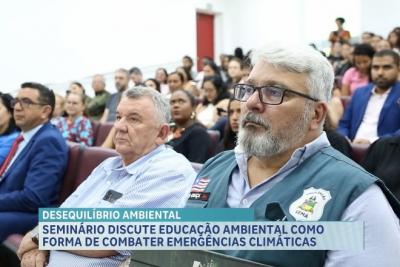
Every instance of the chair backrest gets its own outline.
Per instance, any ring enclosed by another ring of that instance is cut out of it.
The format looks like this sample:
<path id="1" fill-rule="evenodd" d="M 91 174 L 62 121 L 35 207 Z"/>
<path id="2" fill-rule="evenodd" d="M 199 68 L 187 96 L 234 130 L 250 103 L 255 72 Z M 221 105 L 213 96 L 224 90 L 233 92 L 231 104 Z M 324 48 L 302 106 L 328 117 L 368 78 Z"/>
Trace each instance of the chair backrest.
<path id="1" fill-rule="evenodd" d="M 356 162 L 360 164 L 365 156 L 368 149 L 370 145 L 368 144 L 351 144 L 351 150 L 352 148 L 351 154 L 351 158 Z"/>
<path id="2" fill-rule="evenodd" d="M 88 147 L 74 143 L 69 143 L 69 156 L 67 168 L 64 175 L 59 197 L 59 204 L 65 201 L 65 200 L 80 184 L 83 181 L 89 176 L 93 169 L 99 165 L 103 161 L 107 158 L 118 155 L 118 153 L 114 150 L 105 148 L 97 147 Z"/>
<path id="3" fill-rule="evenodd" d="M 119 154 L 115 150 L 106 148 L 98 147 L 87 147 L 82 151 L 79 162 L 78 171 L 75 178 L 75 181 L 73 190 L 75 190 L 90 174 L 98 165 L 106 159 L 110 157 L 116 156 Z"/>
<path id="4" fill-rule="evenodd" d="M 82 151 L 86 148 L 84 146 L 77 143 L 68 142 L 69 150 L 69 154 L 67 167 L 64 174 L 59 196 L 59 204 L 60 204 L 73 192 L 75 183 L 75 178 L 79 168 L 79 163 Z"/>
<path id="5" fill-rule="evenodd" d="M 208 156 L 209 158 L 215 155 L 216 154 L 216 150 L 220 139 L 220 132 L 216 130 L 207 130 L 207 132 L 211 140 L 211 145 L 208 151 Z"/>
<path id="6" fill-rule="evenodd" d="M 110 122 L 104 122 L 106 123 L 101 123 L 98 125 L 98 129 L 95 136 L 94 142 L 94 146 L 101 146 L 107 137 L 109 133 L 113 127 L 114 123 Z"/>

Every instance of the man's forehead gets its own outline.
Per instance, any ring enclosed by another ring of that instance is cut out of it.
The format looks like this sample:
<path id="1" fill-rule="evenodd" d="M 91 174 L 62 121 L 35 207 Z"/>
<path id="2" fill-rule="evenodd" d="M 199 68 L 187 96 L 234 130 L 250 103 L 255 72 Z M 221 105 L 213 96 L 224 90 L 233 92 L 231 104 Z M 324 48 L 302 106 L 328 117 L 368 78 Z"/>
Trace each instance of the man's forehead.
<path id="1" fill-rule="evenodd" d="M 150 97 L 147 97 L 143 96 L 145 97 L 133 98 L 123 97 L 120 102 L 117 108 L 117 112 L 121 114 L 122 113 L 132 113 L 143 114 L 146 112 L 153 112 L 154 110 L 154 105 Z"/>
<path id="2" fill-rule="evenodd" d="M 39 92 L 35 89 L 26 87 L 27 88 L 21 88 L 17 94 L 17 96 L 24 96 L 37 97 L 39 96 Z"/>
<path id="3" fill-rule="evenodd" d="M 390 65 L 395 64 L 394 61 L 393 57 L 389 56 L 383 56 L 381 57 L 373 57 L 372 64 L 375 65 Z"/>

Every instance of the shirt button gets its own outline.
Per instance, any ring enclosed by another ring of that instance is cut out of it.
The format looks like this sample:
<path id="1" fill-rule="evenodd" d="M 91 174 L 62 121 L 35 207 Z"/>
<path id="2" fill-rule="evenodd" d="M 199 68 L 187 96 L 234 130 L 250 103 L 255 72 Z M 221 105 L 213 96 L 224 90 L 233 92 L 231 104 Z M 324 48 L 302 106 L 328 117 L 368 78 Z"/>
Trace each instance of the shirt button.
<path id="1" fill-rule="evenodd" d="M 242 202 L 242 204 L 246 205 L 248 203 L 247 199 L 243 199 Z"/>

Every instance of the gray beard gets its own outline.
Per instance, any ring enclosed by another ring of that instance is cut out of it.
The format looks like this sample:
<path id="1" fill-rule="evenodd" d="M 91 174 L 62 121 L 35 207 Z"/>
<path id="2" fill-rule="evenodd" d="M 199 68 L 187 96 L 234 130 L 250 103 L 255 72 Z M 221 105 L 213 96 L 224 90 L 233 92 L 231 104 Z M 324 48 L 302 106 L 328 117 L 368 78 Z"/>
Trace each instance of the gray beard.
<path id="1" fill-rule="evenodd" d="M 307 132 L 311 118 L 311 110 L 309 106 L 306 106 L 304 111 L 301 117 L 292 121 L 285 126 L 277 130 L 273 133 L 271 129 L 271 124 L 263 119 L 260 115 L 249 112 L 241 117 L 238 136 L 238 146 L 249 156 L 253 156 L 261 158 L 268 158 L 282 153 L 295 146 L 295 144 L 304 138 Z M 251 128 L 244 128 L 243 126 L 244 122 L 249 122 L 249 121 L 264 126 L 265 131 L 261 133 L 254 132 Z"/>

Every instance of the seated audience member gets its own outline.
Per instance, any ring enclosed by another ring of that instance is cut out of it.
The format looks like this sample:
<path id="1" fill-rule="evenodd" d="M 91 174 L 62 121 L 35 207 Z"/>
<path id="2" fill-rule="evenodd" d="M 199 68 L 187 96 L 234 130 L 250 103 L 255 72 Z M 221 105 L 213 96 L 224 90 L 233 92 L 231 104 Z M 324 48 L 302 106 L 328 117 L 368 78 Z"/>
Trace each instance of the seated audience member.
<path id="1" fill-rule="evenodd" d="M 382 40 L 378 42 L 376 48 L 376 52 L 383 51 L 381 50 L 391 49 L 389 42 L 386 40 Z"/>
<path id="2" fill-rule="evenodd" d="M 234 57 L 230 59 L 228 66 L 228 72 L 229 76 L 228 83 L 228 89 L 234 88 L 233 87 L 233 85 L 237 84 L 242 79 L 243 73 L 242 74 L 243 66 L 243 62 L 238 58 Z"/>
<path id="3" fill-rule="evenodd" d="M 400 27 L 397 27 L 394 29 L 389 33 L 388 40 L 392 50 L 400 54 Z"/>
<path id="4" fill-rule="evenodd" d="M 186 68 L 182 67 L 178 67 L 176 70 L 177 72 L 182 74 L 184 79 L 183 85 L 183 89 L 188 91 L 196 97 L 200 96 L 199 95 L 199 91 L 197 89 L 196 83 L 194 82 L 190 73 Z"/>
<path id="5" fill-rule="evenodd" d="M 160 88 L 161 94 L 165 95 L 169 94 L 168 79 L 168 73 L 166 69 L 164 68 L 158 68 L 156 71 L 155 75 L 155 79 L 160 83 Z"/>
<path id="6" fill-rule="evenodd" d="M 187 74 L 190 81 L 192 81 L 197 75 L 197 74 L 193 69 L 193 64 L 194 66 L 193 60 L 190 56 L 186 55 L 182 58 L 182 66 L 185 70 Z"/>
<path id="7" fill-rule="evenodd" d="M 334 68 L 335 70 L 335 66 L 343 59 L 341 55 L 341 52 L 342 46 L 341 42 L 335 42 L 331 48 L 331 50 L 329 56 L 327 57 L 330 62 Z"/>
<path id="8" fill-rule="evenodd" d="M 54 111 L 52 117 L 52 122 L 57 120 L 60 116 L 61 117 L 65 115 L 65 101 L 64 97 L 58 94 L 55 94 L 55 104 Z"/>
<path id="9" fill-rule="evenodd" d="M 171 95 L 170 101 L 172 121 L 176 124 L 171 130 L 171 134 L 168 144 L 172 146 L 175 151 L 184 155 L 191 162 L 203 163 L 209 158 L 208 151 L 211 145 L 211 141 L 206 129 L 203 125 L 196 121 L 195 110 L 196 102 L 194 96 L 189 92 L 183 89 L 176 91 Z"/>
<path id="10" fill-rule="evenodd" d="M 216 63 L 212 60 L 205 60 L 203 64 L 203 74 L 204 72 L 203 82 L 204 84 L 204 80 L 206 77 L 215 76 L 219 76 L 221 79 L 222 81 L 220 70 Z"/>
<path id="11" fill-rule="evenodd" d="M 168 75 L 168 80 L 169 92 L 170 93 L 165 96 L 169 99 L 171 95 L 171 94 L 180 89 L 185 89 L 183 88 L 184 82 L 184 77 L 182 73 L 177 72 L 173 72 Z"/>
<path id="12" fill-rule="evenodd" d="M 374 55 L 372 63 L 372 68 L 371 72 L 373 83 L 359 89 L 355 93 L 346 108 L 343 116 L 339 123 L 338 130 L 340 133 L 347 137 L 354 143 L 364 143 L 368 144 L 373 142 L 380 137 L 400 134 L 400 106 L 399 102 L 400 96 L 400 83 L 397 79 L 399 68 L 399 55 L 395 52 L 391 50 L 382 50 Z"/>
<path id="13" fill-rule="evenodd" d="M 143 84 L 143 75 L 141 69 L 137 67 L 132 67 L 129 71 L 130 78 L 132 83 L 133 83 L 133 86 L 142 86 Z"/>
<path id="14" fill-rule="evenodd" d="M 336 77 L 340 78 L 340 84 L 341 82 L 342 77 L 346 71 L 352 67 L 353 57 L 352 52 L 353 54 L 353 48 L 351 44 L 347 43 L 343 43 L 341 47 L 341 56 L 342 60 L 338 62 L 334 65 L 335 77 L 336 79 Z M 341 88 L 341 83 L 340 86 Z"/>
<path id="15" fill-rule="evenodd" d="M 11 105 L 14 109 L 14 117 L 16 125 L 21 129 L 22 133 L 16 138 L 12 147 L 0 169 L 0 243 L 6 239 L 8 235 L 16 233 L 23 234 L 36 225 L 38 220 L 37 215 L 38 208 L 52 206 L 56 204 L 61 181 L 68 159 L 68 147 L 60 133 L 49 121 L 52 115 L 55 101 L 54 93 L 46 87 L 37 83 L 23 83 L 16 97 L 12 100 Z"/>
<path id="16" fill-rule="evenodd" d="M 357 88 L 367 85 L 371 80 L 370 76 L 371 64 L 373 56 L 375 52 L 371 46 L 367 44 L 360 44 L 355 46 L 353 53 L 353 66 L 344 73 L 342 80 L 342 85 L 341 94 L 344 96 L 349 96 L 353 95 Z"/>
<path id="17" fill-rule="evenodd" d="M 91 98 L 90 97 L 86 95 L 86 92 L 84 86 L 80 83 L 76 81 L 75 81 L 71 83 L 68 90 L 67 91 L 67 96 L 69 93 L 73 93 L 80 94 L 84 97 L 84 101 L 85 105 L 89 103 L 91 100 Z"/>
<path id="18" fill-rule="evenodd" d="M 218 108 L 222 111 L 226 112 L 229 95 L 223 82 L 220 76 L 206 76 L 203 81 L 202 91 L 204 91 L 204 96 L 203 101 L 196 109 L 197 118 L 202 124 L 208 128 L 212 127 L 217 121 L 219 117 Z"/>
<path id="19" fill-rule="evenodd" d="M 110 95 L 107 100 L 105 109 L 102 116 L 100 121 L 103 122 L 114 122 L 116 118 L 116 109 L 118 105 L 121 98 L 123 92 L 128 89 L 129 81 L 129 72 L 125 69 L 122 69 L 122 68 L 115 71 L 114 76 L 115 82 L 115 86 L 117 90 L 117 92 Z"/>
<path id="20" fill-rule="evenodd" d="M 116 134 L 115 139 L 116 149 L 120 156 L 108 158 L 97 167 L 90 175 L 64 202 L 60 207 L 67 208 L 71 207 L 76 208 L 82 207 L 91 208 L 101 207 L 114 208 L 178 208 L 184 206 L 195 177 L 195 173 L 189 161 L 182 155 L 176 152 L 164 144 L 168 136 L 170 115 L 168 102 L 155 90 L 142 87 L 136 87 L 125 91 L 117 109 L 117 119 L 115 123 Z M 50 251 L 48 267 L 71 266 L 100 266 L 117 267 L 130 257 L 130 251 L 100 250 L 85 251 L 76 250 L 72 251 Z M 17 254 L 22 257 L 21 266 L 28 266 L 45 259 L 49 251 L 39 251 L 36 245 L 31 240 L 32 233 L 28 233 L 23 240 Z M 104 195 L 111 190 L 118 192 L 119 197 L 110 201 L 104 200 Z"/>
<path id="21" fill-rule="evenodd" d="M 236 99 L 242 102 L 237 146 L 234 151 L 226 151 L 209 160 L 200 171 L 197 178 L 207 177 L 207 183 L 202 193 L 208 196 L 206 200 L 190 198 L 185 207 L 226 208 L 254 208 L 256 221 L 273 221 L 286 220 L 290 222 L 301 221 L 356 221 L 364 224 L 363 250 L 226 250 L 221 253 L 273 266 L 399 266 L 400 236 L 399 218 L 400 214 L 400 205 L 380 180 L 331 147 L 322 129 L 327 111 L 327 103 L 331 97 L 334 77 L 333 69 L 327 59 L 310 47 L 284 43 L 269 45 L 254 51 L 252 58 L 253 68 L 246 83 L 236 85 L 234 89 Z M 313 203 L 311 209 L 303 207 L 310 199 Z M 192 188 L 198 187 L 196 182 Z"/>
<path id="22" fill-rule="evenodd" d="M 228 109 L 227 122 L 225 126 L 224 134 L 222 139 L 219 143 L 217 148 L 217 152 L 234 149 L 236 145 L 237 135 L 239 127 L 239 119 L 241 110 L 240 106 L 240 102 L 234 99 L 230 99 L 229 103 L 228 104 Z"/>
<path id="23" fill-rule="evenodd" d="M 156 79 L 150 78 L 148 79 L 144 82 L 144 84 L 145 86 L 156 90 L 156 91 L 160 92 L 160 84 Z"/>
<path id="24" fill-rule="evenodd" d="M 11 105 L 13 98 L 10 94 L 4 94 L 0 92 L 0 166 L 2 165 L 8 154 L 15 140 L 20 133 L 18 128 L 15 124 L 15 121 L 13 117 L 13 109 Z"/>
<path id="25" fill-rule="evenodd" d="M 106 89 L 106 81 L 104 76 L 99 74 L 97 74 L 93 76 L 92 81 L 92 87 L 95 94 L 94 98 L 93 98 L 87 103 L 85 103 L 86 105 L 85 113 L 90 119 L 96 121 L 100 120 L 102 116 L 106 106 L 107 101 L 110 95 L 110 94 Z"/>
<path id="26" fill-rule="evenodd" d="M 396 198 L 400 201 L 400 164 L 399 166 L 400 158 L 400 136 L 391 137 L 383 138 L 379 139 L 375 142 L 369 147 L 366 155 L 361 164 L 367 171 L 373 174 L 383 180 L 388 188 L 392 191 Z"/>
<path id="27" fill-rule="evenodd" d="M 372 32 L 363 32 L 361 36 L 361 43 L 364 44 L 372 45 L 373 39 L 373 37 L 376 35 Z"/>
<path id="28" fill-rule="evenodd" d="M 74 93 L 69 93 L 66 99 L 66 105 L 65 105 L 67 117 L 60 117 L 55 125 L 60 131 L 62 135 L 66 141 L 74 142 L 85 145 L 89 146 L 93 145 L 93 132 L 92 125 L 89 119 L 82 114 L 85 109 L 84 99 L 82 95 Z"/>

